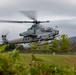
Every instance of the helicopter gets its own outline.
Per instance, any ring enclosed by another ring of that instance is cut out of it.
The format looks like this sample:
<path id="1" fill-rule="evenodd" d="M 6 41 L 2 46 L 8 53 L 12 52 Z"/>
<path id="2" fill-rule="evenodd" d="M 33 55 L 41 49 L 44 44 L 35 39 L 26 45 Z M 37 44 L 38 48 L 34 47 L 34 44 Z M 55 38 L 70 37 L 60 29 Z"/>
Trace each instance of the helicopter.
<path id="1" fill-rule="evenodd" d="M 32 23 L 33 24 L 29 29 L 28 27 L 27 31 L 20 33 L 19 32 L 19 36 L 22 36 L 22 38 L 12 40 L 8 40 L 6 37 L 8 36 L 6 35 L 2 35 L 2 37 L 3 43 L 8 44 L 13 43 L 14 44 L 27 43 L 38 42 L 43 41 L 47 41 L 52 40 L 59 34 L 59 30 L 49 27 L 45 28 L 40 25 L 42 23 L 48 23 L 51 21 L 39 21 L 36 19 L 35 12 L 33 11 L 21 11 L 21 13 L 22 13 L 34 21 L 16 21 L 4 20 L 0 20 L 0 22 L 5 23 L 3 22 L 8 23 Z"/>

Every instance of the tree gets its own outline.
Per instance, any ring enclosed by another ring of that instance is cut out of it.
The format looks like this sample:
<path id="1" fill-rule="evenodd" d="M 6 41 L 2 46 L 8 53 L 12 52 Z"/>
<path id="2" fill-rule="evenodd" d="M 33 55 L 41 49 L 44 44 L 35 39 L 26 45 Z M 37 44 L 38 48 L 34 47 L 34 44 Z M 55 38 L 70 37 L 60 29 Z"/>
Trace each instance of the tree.
<path id="1" fill-rule="evenodd" d="M 50 47 L 51 51 L 54 52 L 59 52 L 59 41 L 55 38 L 52 42 L 52 43 Z"/>
<path id="2" fill-rule="evenodd" d="M 16 48 L 16 45 L 12 43 L 10 44 L 8 44 L 5 49 L 5 51 L 11 51 Z"/>
<path id="3" fill-rule="evenodd" d="M 57 39 L 55 38 L 52 42 L 51 47 L 50 45 L 51 52 L 67 52 L 71 51 L 71 49 L 70 44 L 71 46 L 70 40 L 69 40 L 67 35 L 65 34 L 63 34 L 59 36 L 59 39 Z"/>
<path id="4" fill-rule="evenodd" d="M 38 43 L 37 42 L 33 42 L 30 46 L 30 47 L 31 50 L 35 50 L 39 49 Z"/>
<path id="5" fill-rule="evenodd" d="M 44 50 L 48 50 L 48 46 L 47 41 L 44 41 L 44 43 L 41 48 L 41 50 L 46 51 Z"/>
<path id="6" fill-rule="evenodd" d="M 65 52 L 67 52 L 71 50 L 70 43 L 71 45 L 69 38 L 68 40 L 68 36 L 65 34 L 61 34 L 63 35 L 60 35 L 59 39 L 59 43 L 60 51 Z"/>

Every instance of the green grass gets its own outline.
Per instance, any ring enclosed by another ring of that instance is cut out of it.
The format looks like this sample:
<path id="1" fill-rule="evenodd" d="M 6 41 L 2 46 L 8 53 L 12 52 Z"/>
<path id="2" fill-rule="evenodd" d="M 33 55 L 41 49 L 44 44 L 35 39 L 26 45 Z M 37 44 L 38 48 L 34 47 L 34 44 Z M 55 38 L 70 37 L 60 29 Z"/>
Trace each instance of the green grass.
<path id="1" fill-rule="evenodd" d="M 14 74 L 21 75 L 30 75 L 28 74 L 33 75 L 76 75 L 76 55 L 57 55 L 43 54 L 33 54 L 35 55 L 29 54 L 19 54 L 17 50 L 13 50 L 12 52 L 8 52 L 2 53 L 4 52 L 0 53 L 0 60 L 1 60 L 0 62 L 1 66 L 0 64 L 1 69 L 0 67 L 0 73 L 1 71 L 0 75 L 16 75 Z M 4 74 L 1 74 L 2 73 Z"/>
<path id="2" fill-rule="evenodd" d="M 5 50 L 5 49 L 7 45 L 1 45 L 0 48 L 0 52 Z"/>
<path id="3" fill-rule="evenodd" d="M 41 59 L 46 63 L 49 65 L 53 64 L 54 65 L 62 66 L 63 67 L 68 66 L 72 66 L 76 67 L 76 55 L 55 55 L 41 54 L 35 54 L 36 58 L 40 58 Z M 31 54 L 21 54 L 22 59 L 23 57 L 24 62 L 29 63 L 31 60 Z"/>

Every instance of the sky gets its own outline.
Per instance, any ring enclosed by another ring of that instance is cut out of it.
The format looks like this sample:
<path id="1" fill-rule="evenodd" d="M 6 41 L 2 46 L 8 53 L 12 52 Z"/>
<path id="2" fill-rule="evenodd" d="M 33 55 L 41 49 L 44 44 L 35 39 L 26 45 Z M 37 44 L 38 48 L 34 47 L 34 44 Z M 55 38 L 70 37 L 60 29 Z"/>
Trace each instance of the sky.
<path id="1" fill-rule="evenodd" d="M 57 30 L 58 29 L 61 35 L 62 34 L 67 34 L 69 38 L 70 37 L 76 36 L 76 0 L 0 0 L 0 20 L 14 20 L 19 21 L 17 20 L 21 21 L 24 20 L 22 21 L 30 20 L 27 16 L 23 15 L 20 11 L 27 11 L 31 10 L 32 12 L 32 10 L 38 12 L 36 13 L 37 15 L 37 20 L 48 20 L 51 22 L 48 24 L 41 24 L 48 27 L 52 27 L 55 28 L 55 26 L 58 26 Z M 31 28 L 32 24 L 26 24 L 22 23 L 24 24 L 6 23 L 0 23 L 0 42 L 1 40 L 1 35 L 6 32 L 9 32 L 7 37 L 8 37 L 9 40 L 13 39 L 17 38 L 16 39 L 20 37 L 19 34 L 20 33 L 26 31 L 30 26 Z"/>

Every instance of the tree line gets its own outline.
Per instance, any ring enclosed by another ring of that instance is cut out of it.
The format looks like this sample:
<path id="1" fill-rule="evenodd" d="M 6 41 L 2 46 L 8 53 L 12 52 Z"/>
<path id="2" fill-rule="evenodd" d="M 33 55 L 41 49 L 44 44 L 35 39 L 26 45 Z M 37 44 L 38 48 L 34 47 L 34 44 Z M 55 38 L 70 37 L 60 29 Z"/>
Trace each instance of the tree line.
<path id="1" fill-rule="evenodd" d="M 41 46 L 38 46 L 38 42 L 34 42 L 30 44 L 30 47 L 25 49 L 25 48 L 22 47 L 24 46 L 21 46 L 18 48 L 21 53 L 22 51 L 25 52 L 46 52 L 44 53 L 48 52 L 53 53 L 53 52 L 58 53 L 75 53 L 76 51 L 76 44 L 74 41 L 73 43 L 71 42 L 70 41 L 67 35 L 65 34 L 63 34 L 61 35 L 57 38 L 56 38 L 53 40 L 52 40 L 51 44 L 45 44 Z M 10 45 L 7 45 L 5 49 L 6 49 L 6 51 L 10 50 L 10 51 L 14 49 L 14 47 L 15 49 L 17 45 L 12 44 L 8 44 Z M 43 42 L 46 43 L 46 41 Z"/>

